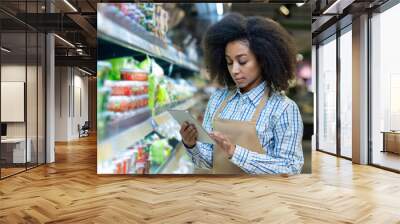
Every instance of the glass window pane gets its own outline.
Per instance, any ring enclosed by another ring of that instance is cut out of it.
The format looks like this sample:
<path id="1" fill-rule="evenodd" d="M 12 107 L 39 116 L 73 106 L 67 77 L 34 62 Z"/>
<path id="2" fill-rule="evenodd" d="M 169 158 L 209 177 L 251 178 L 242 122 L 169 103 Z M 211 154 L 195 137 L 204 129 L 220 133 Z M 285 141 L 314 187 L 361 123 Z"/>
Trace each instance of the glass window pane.
<path id="1" fill-rule="evenodd" d="M 399 4 L 382 13 L 374 15 L 371 20 L 372 30 L 372 55 L 372 71 L 371 84 L 372 90 L 371 109 L 372 123 L 371 127 L 372 137 L 372 163 L 394 169 L 400 170 L 400 105 L 399 101 L 400 89 L 400 64 L 398 60 L 398 52 L 400 52 L 400 45 L 397 43 L 400 38 L 400 33 L 393 27 L 397 27 L 400 20 L 400 4 Z M 385 135 L 383 132 L 387 132 Z"/>
<path id="2" fill-rule="evenodd" d="M 352 35 L 351 30 L 341 35 L 340 40 L 340 70 L 340 109 L 341 131 L 341 155 L 347 157 L 352 158 Z"/>
<path id="3" fill-rule="evenodd" d="M 1 50 L 1 115 L 2 113 L 1 120 L 3 125 L 6 125 L 6 133 L 1 141 L 2 177 L 8 176 L 24 170 L 26 161 L 30 161 L 30 143 L 26 144 L 26 136 L 25 107 L 26 71 L 26 32 L 3 32 L 1 35 L 1 42 L 2 48 L 7 50 Z M 25 151 L 27 147 L 29 151 Z"/>
<path id="4" fill-rule="evenodd" d="M 45 121 L 45 106 L 44 102 L 45 96 L 44 74 L 45 54 L 44 50 L 45 42 L 45 38 L 44 34 L 37 33 L 37 31 L 14 19 L 5 14 L 0 12 L 1 47 L 5 50 L 1 50 L 2 57 L 0 62 L 1 68 L 1 78 L 2 86 L 6 86 L 2 91 L 8 91 L 9 86 L 15 89 L 21 83 L 23 88 L 11 94 L 9 91 L 7 99 L 13 102 L 22 102 L 22 109 L 18 110 L 14 110 L 6 106 L 1 107 L 1 112 L 7 113 L 16 116 L 22 116 L 21 120 L 11 120 L 3 117 L 1 120 L 4 128 L 7 132 L 3 138 L 0 150 L 3 154 L 0 157 L 1 177 L 7 176 L 34 166 L 45 161 L 44 135 Z M 39 1 L 1 1 L 0 6 L 10 12 L 12 12 L 22 19 L 39 19 L 35 14 L 44 12 L 45 0 Z M 9 96 L 14 96 L 13 101 Z M 12 103 L 16 105 L 20 105 L 17 103 Z M 34 23 L 39 21 L 31 21 Z M 3 104 L 6 103 L 3 99 Z"/>
<path id="5" fill-rule="evenodd" d="M 28 162 L 28 168 L 33 167 L 37 165 L 37 153 L 38 147 L 37 138 L 38 126 L 37 121 L 38 121 L 37 117 L 38 113 L 37 108 L 38 98 L 37 94 L 38 66 L 37 68 L 38 58 L 38 52 L 37 45 L 38 37 L 36 32 L 29 32 L 27 34 L 28 42 L 27 40 L 28 46 L 27 78 L 27 93 L 26 97 L 27 105 L 27 138 L 31 148 L 30 158 L 30 162 Z"/>
<path id="6" fill-rule="evenodd" d="M 38 72 L 38 164 L 42 164 L 45 163 L 45 107 L 45 61 L 46 57 L 45 46 L 45 34 L 39 34 L 38 57 L 39 57 Z"/>
<path id="7" fill-rule="evenodd" d="M 318 136 L 318 146 L 320 150 L 326 151 L 332 153 L 336 153 L 336 41 L 335 37 L 332 37 L 332 40 L 326 43 L 321 44 L 318 49 L 318 91 L 319 95 L 318 104 L 318 115 L 319 113 L 318 128 L 319 131 Z"/>

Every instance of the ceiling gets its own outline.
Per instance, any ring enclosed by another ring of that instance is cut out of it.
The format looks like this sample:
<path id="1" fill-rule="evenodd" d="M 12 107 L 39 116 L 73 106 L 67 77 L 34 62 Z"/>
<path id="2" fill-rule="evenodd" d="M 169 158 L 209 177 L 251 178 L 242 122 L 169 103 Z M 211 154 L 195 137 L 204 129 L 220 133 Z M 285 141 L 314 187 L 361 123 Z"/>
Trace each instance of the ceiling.
<path id="1" fill-rule="evenodd" d="M 44 0 L 0 0 L 0 24 L 3 33 L 8 33 L 3 37 L 2 45 L 13 49 L 13 55 L 18 56 L 26 55 L 25 48 L 25 30 L 44 32 L 54 32 L 67 41 L 75 45 L 75 49 L 59 38 L 55 38 L 56 54 L 56 63 L 62 65 L 74 62 L 76 66 L 85 65 L 94 71 L 96 68 L 97 48 L 96 35 L 97 18 L 96 7 L 97 2 L 116 2 L 114 1 L 86 0 L 68 0 L 70 6 L 62 0 L 48 0 L 47 9 Z M 185 49 L 185 44 L 195 40 L 199 51 L 202 37 L 206 28 L 221 18 L 217 16 L 215 3 L 163 3 L 164 8 L 171 14 L 169 24 L 171 28 L 168 34 L 178 48 Z M 311 21 L 310 6 L 306 4 L 298 8 L 295 4 L 284 4 L 290 11 L 289 16 L 284 16 L 278 9 L 283 4 L 260 3 L 255 3 L 224 3 L 224 13 L 231 12 L 239 12 L 246 16 L 255 15 L 269 17 L 281 23 L 294 37 L 300 52 L 308 52 L 311 47 Z M 32 54 L 37 51 L 35 43 L 30 43 L 32 38 L 28 34 L 28 55 Z M 78 54 L 77 48 L 82 49 L 83 55 Z M 50 7 L 53 13 L 48 14 Z"/>
<path id="2" fill-rule="evenodd" d="M 73 66 L 85 67 L 89 70 L 96 71 L 96 26 L 97 22 L 96 15 L 96 1 L 88 0 L 69 0 L 71 7 L 62 0 L 47 0 L 47 5 L 45 0 L 0 0 L 0 24 L 2 32 L 2 45 L 13 50 L 7 54 L 9 60 L 16 61 L 25 61 L 25 55 L 28 54 L 28 58 L 35 57 L 37 49 L 35 43 L 30 43 L 32 38 L 38 33 L 49 32 L 54 32 L 60 37 L 76 46 L 73 47 L 59 38 L 55 38 L 55 45 L 56 65 L 71 65 L 71 60 L 75 63 Z M 25 38 L 29 42 L 26 46 Z M 36 33 L 34 35 L 29 33 L 30 32 Z M 26 30 L 28 34 L 24 34 Z"/>
<path id="3" fill-rule="evenodd" d="M 352 23 L 352 20 L 362 14 L 371 14 L 380 12 L 378 9 L 386 3 L 392 2 L 388 0 L 350 0 L 342 1 L 338 2 L 338 0 L 310 0 L 312 13 L 312 38 L 314 45 L 325 39 Z M 392 1 L 393 3 L 396 1 Z"/>

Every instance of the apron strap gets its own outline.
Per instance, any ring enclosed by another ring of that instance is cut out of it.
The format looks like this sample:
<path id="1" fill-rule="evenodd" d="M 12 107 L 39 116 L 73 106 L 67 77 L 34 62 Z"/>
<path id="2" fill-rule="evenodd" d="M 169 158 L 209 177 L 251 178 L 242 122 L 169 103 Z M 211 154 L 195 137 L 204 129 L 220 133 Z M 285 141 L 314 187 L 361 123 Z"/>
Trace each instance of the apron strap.
<path id="1" fill-rule="evenodd" d="M 213 120 L 217 119 L 219 115 L 219 112 L 220 114 L 225 107 L 226 107 L 228 100 L 229 99 L 236 93 L 234 89 L 232 92 L 228 93 L 228 95 L 223 101 L 220 106 L 217 110 L 214 116 Z"/>
<path id="2" fill-rule="evenodd" d="M 267 86 L 264 91 L 264 95 L 257 106 L 255 112 L 254 112 L 251 120 L 252 122 L 256 122 L 262 109 L 264 108 L 266 102 L 269 97 L 269 92 L 267 88 Z M 236 92 L 234 89 L 231 93 L 228 93 L 228 95 L 223 101 L 220 106 L 217 110 L 214 116 L 213 120 L 215 120 L 226 106 L 228 101 Z"/>
<path id="3" fill-rule="evenodd" d="M 257 106 L 255 112 L 253 114 L 251 121 L 253 122 L 257 122 L 257 118 L 258 119 L 262 109 L 263 109 L 269 97 L 269 92 L 266 86 L 264 92 L 263 96 L 264 95 Z"/>

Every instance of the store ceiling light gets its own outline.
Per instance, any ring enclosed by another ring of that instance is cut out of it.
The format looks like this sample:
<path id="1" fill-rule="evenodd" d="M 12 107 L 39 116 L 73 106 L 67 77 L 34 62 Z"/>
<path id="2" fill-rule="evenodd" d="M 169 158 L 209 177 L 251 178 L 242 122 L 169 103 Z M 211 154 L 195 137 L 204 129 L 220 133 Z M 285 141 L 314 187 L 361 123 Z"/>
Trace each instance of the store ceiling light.
<path id="1" fill-rule="evenodd" d="M 302 54 L 297 54 L 296 57 L 296 61 L 298 62 L 303 61 L 304 57 Z"/>
<path id="2" fill-rule="evenodd" d="M 75 45 L 74 45 L 65 39 L 60 36 L 56 34 L 54 34 L 55 36 L 56 37 L 68 45 L 73 48 L 75 48 Z"/>
<path id="3" fill-rule="evenodd" d="M 92 75 L 93 74 L 89 72 L 78 67 L 78 71 L 79 70 L 84 73 L 88 75 Z"/>
<path id="4" fill-rule="evenodd" d="M 303 6 L 305 3 L 303 2 L 301 3 L 296 3 L 296 6 L 299 7 Z"/>
<path id="5" fill-rule="evenodd" d="M 12 51 L 6 48 L 2 47 L 1 46 L 1 51 L 3 51 L 7 53 L 10 53 Z"/>
<path id="6" fill-rule="evenodd" d="M 332 12 L 332 10 L 336 9 L 340 1 L 341 0 L 336 0 L 334 3 L 325 10 L 324 11 L 322 14 L 327 14 Z"/>
<path id="7" fill-rule="evenodd" d="M 324 10 L 322 14 L 332 14 L 336 15 L 338 14 L 342 14 L 344 9 L 351 5 L 356 0 L 336 0 L 336 1 L 325 10 Z"/>
<path id="8" fill-rule="evenodd" d="M 280 12 L 285 16 L 289 16 L 290 12 L 288 8 L 284 5 L 281 5 L 279 9 Z"/>
<path id="9" fill-rule="evenodd" d="M 216 3 L 217 14 L 220 16 L 223 15 L 223 3 Z"/>
<path id="10" fill-rule="evenodd" d="M 78 12 L 78 10 L 69 2 L 67 1 L 69 0 L 64 0 L 64 1 L 74 12 Z"/>

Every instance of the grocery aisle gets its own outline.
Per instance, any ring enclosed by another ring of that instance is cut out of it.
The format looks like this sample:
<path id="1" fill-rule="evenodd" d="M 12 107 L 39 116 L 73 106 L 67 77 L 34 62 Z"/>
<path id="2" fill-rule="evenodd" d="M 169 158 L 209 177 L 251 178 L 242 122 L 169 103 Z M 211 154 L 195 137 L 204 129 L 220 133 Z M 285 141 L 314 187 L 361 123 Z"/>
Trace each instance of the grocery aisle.
<path id="1" fill-rule="evenodd" d="M 168 13 L 162 8 L 162 4 L 99 4 L 98 17 L 99 48 L 98 75 L 98 174 L 156 174 L 161 173 L 182 174 L 195 172 L 193 165 L 182 147 L 179 131 L 180 125 L 168 114 L 167 109 L 183 109 L 188 110 L 201 121 L 200 115 L 204 112 L 205 102 L 210 97 L 202 92 L 206 81 L 200 77 L 200 68 L 189 58 L 172 46 L 166 39 Z M 121 15 L 130 14 L 129 21 Z"/>
<path id="2" fill-rule="evenodd" d="M 253 10 L 258 15 L 270 17 L 276 16 L 276 10 L 266 5 L 200 3 L 186 4 L 136 3 L 100 3 L 97 14 L 98 40 L 98 62 L 97 66 L 98 78 L 98 130 L 98 174 L 187 174 L 208 173 L 209 171 L 195 168 L 181 143 L 180 126 L 167 111 L 171 109 L 188 110 L 201 124 L 209 97 L 220 86 L 209 80 L 209 75 L 204 67 L 201 47 L 204 31 L 223 17 L 224 12 L 216 11 L 216 6 L 223 6 L 223 10 L 246 14 Z M 311 173 L 311 137 L 313 125 L 311 84 L 310 51 L 307 33 L 307 8 L 296 7 L 292 9 L 293 16 L 303 21 L 287 28 L 294 34 L 298 34 L 299 49 L 297 57 L 297 84 L 286 94 L 299 104 L 305 126 L 303 142 L 306 157 L 303 173 Z M 294 18 L 281 17 L 282 22 L 291 22 Z M 263 14 L 257 11 L 260 6 L 267 11 Z M 197 13 L 191 14 L 194 9 Z"/>

